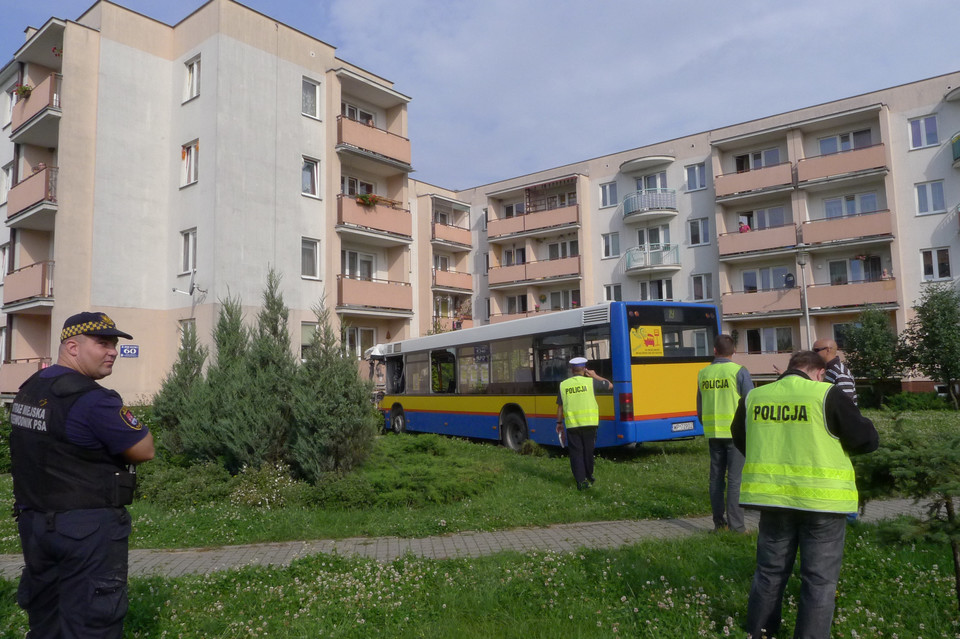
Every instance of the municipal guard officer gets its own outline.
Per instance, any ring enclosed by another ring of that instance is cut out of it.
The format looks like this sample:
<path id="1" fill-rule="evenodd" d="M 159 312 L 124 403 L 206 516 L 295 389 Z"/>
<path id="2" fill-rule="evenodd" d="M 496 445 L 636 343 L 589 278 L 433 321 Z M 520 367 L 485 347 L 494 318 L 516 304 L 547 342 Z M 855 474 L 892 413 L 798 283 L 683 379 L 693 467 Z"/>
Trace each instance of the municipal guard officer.
<path id="1" fill-rule="evenodd" d="M 63 325 L 57 363 L 36 373 L 23 384 L 11 407 L 11 451 L 15 504 L 25 564 L 17 594 L 18 604 L 28 612 L 31 638 L 121 638 L 127 606 L 127 567 L 130 518 L 124 506 L 132 501 L 136 481 L 132 465 L 153 459 L 154 451 L 153 437 L 123 404 L 119 395 L 95 382 L 112 373 L 119 337 L 130 339 L 106 314 L 86 312 L 70 316 Z"/>
<path id="2" fill-rule="evenodd" d="M 568 443 L 570 462 L 578 490 L 587 489 L 595 480 L 593 475 L 594 465 L 594 450 L 599 422 L 599 410 L 595 395 L 595 390 L 606 390 L 612 387 L 611 382 L 601 377 L 591 370 L 586 368 L 587 360 L 583 357 L 575 357 L 569 361 L 572 376 L 561 382 L 557 402 L 557 432 L 562 442 L 564 438 L 564 420 L 566 424 L 566 439 Z"/>
<path id="3" fill-rule="evenodd" d="M 878 435 L 871 421 L 864 417 L 842 389 L 824 381 L 824 361 L 813 351 L 800 351 L 791 357 L 787 370 L 776 382 L 753 389 L 740 403 L 731 427 L 734 444 L 746 455 L 740 499 L 742 505 L 760 508 L 757 563 L 748 601 L 747 630 L 755 637 L 776 635 L 780 628 L 783 593 L 799 548 L 801 560 L 801 587 L 794 638 L 829 638 L 846 531 L 846 514 L 857 511 L 858 499 L 854 470 L 848 456 L 870 452 L 878 448 Z"/>
<path id="4" fill-rule="evenodd" d="M 739 502 L 740 486 L 744 457 L 733 444 L 729 427 L 740 399 L 753 388 L 752 378 L 746 368 L 730 361 L 735 349 L 735 343 L 729 335 L 718 335 L 714 343 L 714 361 L 698 373 L 697 414 L 703 426 L 710 454 L 709 491 L 715 531 L 728 529 L 738 532 L 745 532 L 744 515 Z"/>

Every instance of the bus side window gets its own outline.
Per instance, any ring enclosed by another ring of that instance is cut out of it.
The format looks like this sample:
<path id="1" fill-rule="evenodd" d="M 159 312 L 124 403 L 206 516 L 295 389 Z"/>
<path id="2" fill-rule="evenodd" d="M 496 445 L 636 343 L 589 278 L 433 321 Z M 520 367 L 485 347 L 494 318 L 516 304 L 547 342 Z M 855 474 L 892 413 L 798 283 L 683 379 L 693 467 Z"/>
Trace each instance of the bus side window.
<path id="1" fill-rule="evenodd" d="M 431 388 L 433 393 L 443 394 L 456 393 L 456 358 L 452 349 L 431 352 Z"/>
<path id="2" fill-rule="evenodd" d="M 402 357 L 395 357 L 393 358 L 388 358 L 386 364 L 386 392 L 389 394 L 402 394 L 404 390 L 403 362 Z"/>
<path id="3" fill-rule="evenodd" d="M 584 355 L 588 360 L 588 367 L 595 371 L 601 377 L 613 381 L 611 342 L 609 326 L 597 328 L 593 327 L 585 329 L 584 338 Z"/>

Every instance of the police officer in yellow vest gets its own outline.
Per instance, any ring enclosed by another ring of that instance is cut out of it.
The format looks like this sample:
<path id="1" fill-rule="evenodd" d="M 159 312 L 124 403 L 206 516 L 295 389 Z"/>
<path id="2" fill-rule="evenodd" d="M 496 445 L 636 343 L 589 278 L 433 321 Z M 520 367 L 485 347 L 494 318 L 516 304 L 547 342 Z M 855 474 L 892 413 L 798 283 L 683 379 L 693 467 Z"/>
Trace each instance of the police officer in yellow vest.
<path id="1" fill-rule="evenodd" d="M 748 370 L 730 360 L 735 350 L 735 343 L 729 335 L 718 335 L 714 342 L 714 361 L 698 373 L 697 414 L 703 426 L 710 453 L 709 491 L 715 531 L 728 529 L 738 532 L 745 532 L 743 508 L 739 504 L 741 477 L 744 459 L 742 454 L 733 444 L 729 427 L 740 399 L 745 396 L 754 386 Z"/>
<path id="2" fill-rule="evenodd" d="M 595 395 L 595 390 L 606 390 L 612 387 L 612 383 L 586 368 L 587 360 L 583 357 L 575 357 L 568 362 L 571 368 L 572 376 L 561 382 L 557 400 L 557 432 L 562 441 L 566 439 L 568 445 L 571 468 L 579 491 L 584 490 L 594 483 L 594 449 L 599 421 L 599 410 Z M 562 428 L 566 421 L 566 431 Z"/>
<path id="3" fill-rule="evenodd" d="M 740 402 L 731 427 L 734 443 L 746 455 L 740 499 L 742 505 L 761 509 L 757 547 L 757 564 L 748 601 L 747 630 L 754 637 L 773 636 L 780 630 L 782 597 L 799 548 L 801 562 L 801 587 L 794 638 L 829 638 L 834 610 L 836 589 L 842 561 L 847 514 L 858 510 L 858 495 L 850 456 L 874 451 L 878 446 L 878 435 L 871 421 L 864 417 L 842 389 L 823 381 L 825 371 L 822 359 L 812 351 L 800 351 L 791 357 L 787 370 L 776 382 L 754 389 Z"/>

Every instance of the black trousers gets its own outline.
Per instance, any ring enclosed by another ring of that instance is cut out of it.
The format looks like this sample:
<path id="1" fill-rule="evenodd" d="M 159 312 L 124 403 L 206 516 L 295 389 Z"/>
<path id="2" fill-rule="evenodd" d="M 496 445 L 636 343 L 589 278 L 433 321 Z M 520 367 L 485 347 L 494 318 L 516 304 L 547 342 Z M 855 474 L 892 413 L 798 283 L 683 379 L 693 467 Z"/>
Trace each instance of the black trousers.
<path id="1" fill-rule="evenodd" d="M 582 427 L 570 428 L 566 430 L 571 467 L 577 486 L 589 479 L 593 479 L 594 465 L 594 451 L 598 427 Z"/>
<path id="2" fill-rule="evenodd" d="M 131 528 L 130 518 L 125 508 L 100 508 L 51 513 L 27 510 L 20 514 L 18 525 L 25 563 L 17 595 L 18 604 L 28 613 L 30 630 L 28 637 L 34 639 L 121 639 L 123 632 L 123 620 L 128 608 L 127 588 L 128 540 Z"/>

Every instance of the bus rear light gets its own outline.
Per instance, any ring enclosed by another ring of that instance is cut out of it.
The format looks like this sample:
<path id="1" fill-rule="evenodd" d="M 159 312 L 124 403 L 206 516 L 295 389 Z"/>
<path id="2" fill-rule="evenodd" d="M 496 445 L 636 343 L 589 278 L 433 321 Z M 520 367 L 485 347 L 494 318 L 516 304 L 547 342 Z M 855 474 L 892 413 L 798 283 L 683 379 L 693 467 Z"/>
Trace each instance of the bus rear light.
<path id="1" fill-rule="evenodd" d="M 632 393 L 621 393 L 619 397 L 619 403 L 620 421 L 633 421 L 634 419 Z"/>

